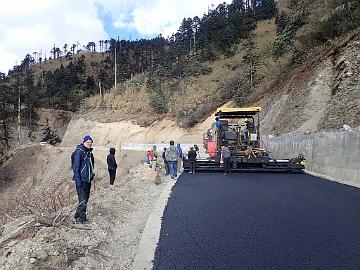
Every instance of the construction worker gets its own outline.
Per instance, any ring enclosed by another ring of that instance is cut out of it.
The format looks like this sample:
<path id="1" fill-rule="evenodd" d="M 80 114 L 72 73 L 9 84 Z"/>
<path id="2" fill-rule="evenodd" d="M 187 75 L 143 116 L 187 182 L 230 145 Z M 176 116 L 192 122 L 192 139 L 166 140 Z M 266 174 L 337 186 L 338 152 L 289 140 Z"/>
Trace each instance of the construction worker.
<path id="1" fill-rule="evenodd" d="M 215 129 L 215 135 L 216 145 L 218 145 L 219 139 L 220 141 L 221 131 L 222 125 L 221 120 L 217 117 L 216 116 L 214 125 Z"/>
<path id="2" fill-rule="evenodd" d="M 199 148 L 198 145 L 195 144 L 194 147 L 195 152 L 196 152 L 198 157 L 200 158 Z"/>
<path id="3" fill-rule="evenodd" d="M 189 173 L 195 173 L 196 165 L 196 159 L 197 155 L 196 151 L 195 151 L 193 146 L 190 146 L 190 151 L 189 149 L 188 155 L 189 169 L 190 167 Z"/>
<path id="4" fill-rule="evenodd" d="M 241 129 L 243 137 L 242 143 L 245 144 L 247 143 L 247 130 L 245 126 L 244 126 L 242 127 L 241 128 Z"/>
<path id="5" fill-rule="evenodd" d="M 223 158 L 224 164 L 224 175 L 230 174 L 231 172 L 231 166 L 230 161 L 231 153 L 228 147 L 223 145 L 222 147 L 221 145 L 221 157 Z"/>

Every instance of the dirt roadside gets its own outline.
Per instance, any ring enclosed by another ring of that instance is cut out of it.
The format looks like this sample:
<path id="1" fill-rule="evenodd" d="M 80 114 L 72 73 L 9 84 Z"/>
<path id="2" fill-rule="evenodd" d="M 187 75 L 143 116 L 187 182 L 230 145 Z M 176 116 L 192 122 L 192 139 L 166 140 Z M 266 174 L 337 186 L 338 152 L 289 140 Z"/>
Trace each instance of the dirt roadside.
<path id="1" fill-rule="evenodd" d="M 53 228 L 54 215 L 36 213 L 32 215 L 23 215 L 17 218 L 11 218 L 1 227 L 0 244 L 0 269 L 130 269 L 136 254 L 139 242 L 147 220 L 153 209 L 154 204 L 164 188 L 171 180 L 160 172 L 155 172 L 141 163 L 143 153 L 132 151 L 125 152 L 117 151 L 117 158 L 120 168 L 114 187 L 109 186 L 106 165 L 103 161 L 107 153 L 103 151 L 95 151 L 97 180 L 91 194 L 88 210 L 88 216 L 92 221 L 92 225 L 74 225 L 73 220 L 73 214 L 72 210 L 76 204 L 76 195 L 73 188 L 73 184 L 69 179 L 71 170 L 62 170 L 60 167 L 67 162 L 71 149 L 60 149 L 51 147 L 45 148 L 32 147 L 34 148 L 23 149 L 21 155 L 13 158 L 18 162 L 22 162 L 25 172 L 29 167 L 44 163 L 48 166 L 42 172 L 43 178 L 37 182 L 35 190 L 48 189 L 51 178 L 54 183 L 68 181 L 66 186 L 73 190 L 70 194 L 71 202 L 59 216 Z M 22 195 L 15 192 L 20 186 L 29 187 L 29 182 L 21 183 L 17 174 L 11 183 L 7 183 L 12 189 L 14 197 Z M 40 162 L 35 159 L 28 158 L 32 151 L 39 151 L 44 160 Z M 9 196 L 4 196 L 4 192 L 0 192 L 0 200 L 10 202 Z M 17 233 L 13 234 L 18 227 L 22 227 Z M 7 168 L 11 171 L 11 165 Z M 54 181 L 54 173 L 57 177 Z M 53 160 L 55 155 L 57 160 Z"/>

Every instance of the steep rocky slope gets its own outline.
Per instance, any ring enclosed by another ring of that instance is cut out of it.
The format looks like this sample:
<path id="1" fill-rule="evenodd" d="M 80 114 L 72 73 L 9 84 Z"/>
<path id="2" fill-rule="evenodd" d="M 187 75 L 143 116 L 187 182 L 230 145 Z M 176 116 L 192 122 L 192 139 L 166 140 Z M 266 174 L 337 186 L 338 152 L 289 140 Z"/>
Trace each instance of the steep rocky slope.
<path id="1" fill-rule="evenodd" d="M 310 132 L 342 130 L 343 124 L 347 124 L 354 130 L 360 130 L 360 33 L 356 32 L 349 38 L 339 45 L 315 59 L 311 66 L 306 67 L 303 71 L 295 75 L 288 82 L 278 83 L 271 92 L 267 93 L 255 103 L 263 107 L 262 118 L 262 129 L 264 134 L 271 134 L 275 135 L 286 134 L 301 134 Z"/>

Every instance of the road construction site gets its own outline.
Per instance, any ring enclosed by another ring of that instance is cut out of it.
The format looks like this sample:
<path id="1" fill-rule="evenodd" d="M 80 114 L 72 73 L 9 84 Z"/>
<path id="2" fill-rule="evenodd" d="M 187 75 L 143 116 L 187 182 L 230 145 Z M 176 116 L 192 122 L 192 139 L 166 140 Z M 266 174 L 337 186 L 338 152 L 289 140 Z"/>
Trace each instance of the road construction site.
<path id="1" fill-rule="evenodd" d="M 63 269 L 81 269 L 85 268 L 108 269 L 131 269 L 136 261 L 148 262 L 148 258 L 140 255 L 144 249 L 142 239 L 149 226 L 157 220 L 159 226 L 149 231 L 158 233 L 153 236 L 154 246 L 146 246 L 147 254 L 154 256 L 157 240 L 162 238 L 161 216 L 151 215 L 155 212 L 162 214 L 168 200 L 170 202 L 178 197 L 177 183 L 171 194 L 171 188 L 176 182 L 171 180 L 161 172 L 155 172 L 142 164 L 144 151 L 156 144 L 159 150 L 172 139 L 183 144 L 185 152 L 190 144 L 202 144 L 201 137 L 213 120 L 213 116 L 203 123 L 191 130 L 183 130 L 167 120 L 158 122 L 147 128 L 140 127 L 129 122 L 109 123 L 100 123 L 74 118 L 70 123 L 60 147 L 33 145 L 20 147 L 1 169 L 1 180 L 4 184 L 0 196 L 3 207 L 7 212 L 1 215 L 4 219 L 1 231 L 1 256 L 0 262 L 4 269 L 49 269 L 59 267 Z M 269 184 L 276 181 L 274 188 L 280 185 L 287 187 L 292 183 L 311 185 L 306 188 L 333 185 L 337 191 L 332 191 L 339 199 L 343 196 L 348 197 L 346 186 L 330 182 L 327 179 L 355 186 L 359 185 L 359 157 L 353 153 L 359 153 L 359 132 L 336 132 L 338 133 L 314 134 L 295 137 L 264 139 L 265 145 L 274 157 L 293 157 L 302 152 L 306 159 L 305 168 L 313 173 L 321 174 L 322 178 L 308 178 L 304 175 L 299 178 L 284 179 L 285 175 L 280 175 L 278 180 L 271 180 L 277 175 L 264 175 L 259 178 L 270 177 Z M 72 223 L 72 215 L 76 200 L 69 162 L 69 157 L 74 147 L 81 139 L 85 130 L 92 135 L 95 141 L 94 149 L 97 179 L 89 204 L 89 217 L 94 222 L 89 229 L 74 227 Z M 105 159 L 109 146 L 118 149 L 117 156 L 120 166 L 119 178 L 116 180 L 114 188 L 109 187 Z M 65 194 L 53 193 L 62 199 L 62 205 L 52 205 L 58 210 L 49 214 L 47 207 L 38 202 L 50 203 L 41 191 L 54 189 L 61 190 Z M 214 173 L 217 183 L 232 183 L 238 179 L 239 189 L 256 175 L 235 174 L 223 179 L 222 174 Z M 202 182 L 212 179 L 205 174 L 183 175 L 178 179 L 180 186 L 198 185 L 197 179 Z M 352 209 L 350 213 L 357 212 L 356 205 L 360 205 L 356 191 L 351 191 L 353 201 L 348 201 L 338 210 Z M 334 217 L 324 205 L 312 204 L 309 200 L 311 213 L 315 215 L 319 209 L 329 218 Z M 347 243 L 332 238 L 332 247 L 342 248 L 341 255 L 346 251 Z M 320 190 L 314 190 L 311 194 L 312 202 L 317 201 L 324 195 Z M 350 230 L 356 224 L 353 222 L 338 230 Z M 288 198 L 276 202 L 276 198 L 272 197 L 274 204 L 286 204 Z M 261 216 L 249 216 L 256 228 L 260 224 L 254 221 Z M 21 203 L 21 199 L 34 203 L 33 208 Z M 276 190 L 268 189 L 265 193 L 270 196 Z M 322 223 L 316 219 L 314 225 L 318 228 Z M 161 269 L 158 258 L 154 265 Z M 334 148 L 336 144 L 340 145 L 342 150 Z M 254 179 L 252 185 L 261 184 Z M 210 202 L 212 198 L 204 198 L 205 202 Z M 260 236 L 253 231 L 251 235 L 255 237 Z M 346 220 L 354 217 L 340 216 Z M 21 170 L 15 169 L 21 163 Z M 157 256 L 163 256 L 160 249 Z M 345 257 L 338 255 L 338 261 Z M 324 230 L 325 235 L 332 232 Z M 226 184 L 227 191 L 231 188 Z M 260 181 L 265 184 L 265 180 Z"/>

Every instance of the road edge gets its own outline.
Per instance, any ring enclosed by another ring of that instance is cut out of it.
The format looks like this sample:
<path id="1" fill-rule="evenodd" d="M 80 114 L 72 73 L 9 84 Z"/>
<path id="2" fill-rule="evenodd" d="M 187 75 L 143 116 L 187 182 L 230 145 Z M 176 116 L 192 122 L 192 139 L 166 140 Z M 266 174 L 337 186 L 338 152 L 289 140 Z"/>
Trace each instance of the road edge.
<path id="1" fill-rule="evenodd" d="M 171 193 L 172 188 L 175 184 L 177 180 L 169 180 L 162 191 L 153 208 L 152 212 L 148 218 L 140 240 L 136 254 L 131 269 L 136 270 L 142 269 L 145 270 L 153 268 L 153 261 L 156 248 L 159 239 L 162 219 L 164 210 L 166 206 Z"/>
<path id="2" fill-rule="evenodd" d="M 314 172 L 307 170 L 302 170 L 307 174 L 321 178 L 327 180 L 335 182 L 346 185 L 358 188 L 360 188 L 360 184 L 345 180 L 340 179 L 326 175 Z"/>

